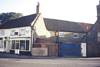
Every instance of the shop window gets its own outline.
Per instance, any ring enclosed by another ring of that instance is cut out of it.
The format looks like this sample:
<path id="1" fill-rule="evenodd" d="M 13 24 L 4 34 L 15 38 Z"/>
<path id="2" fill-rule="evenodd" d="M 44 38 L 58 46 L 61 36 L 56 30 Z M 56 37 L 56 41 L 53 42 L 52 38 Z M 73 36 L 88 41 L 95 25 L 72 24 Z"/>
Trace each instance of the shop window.
<path id="1" fill-rule="evenodd" d="M 29 40 L 12 40 L 12 49 L 16 49 L 25 50 L 29 50 Z"/>
<path id="2" fill-rule="evenodd" d="M 21 50 L 25 50 L 25 40 L 20 40 L 20 48 Z"/>
<path id="3" fill-rule="evenodd" d="M 12 49 L 15 49 L 15 40 L 12 40 Z"/>
<path id="4" fill-rule="evenodd" d="M 4 48 L 6 48 L 6 40 L 4 40 Z"/>
<path id="5" fill-rule="evenodd" d="M 26 40 L 26 50 L 29 50 L 29 40 Z"/>
<path id="6" fill-rule="evenodd" d="M 19 40 L 16 40 L 16 49 L 19 49 Z"/>
<path id="7" fill-rule="evenodd" d="M 0 40 L 0 48 L 3 48 L 3 40 Z"/>

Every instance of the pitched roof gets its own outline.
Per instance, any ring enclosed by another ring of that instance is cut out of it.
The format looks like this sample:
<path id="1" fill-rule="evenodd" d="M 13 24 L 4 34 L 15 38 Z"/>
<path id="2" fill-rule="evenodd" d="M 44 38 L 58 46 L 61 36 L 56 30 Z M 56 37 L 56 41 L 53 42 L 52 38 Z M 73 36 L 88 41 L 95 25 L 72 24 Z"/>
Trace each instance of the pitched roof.
<path id="1" fill-rule="evenodd" d="M 52 19 L 44 18 L 44 20 L 46 27 L 49 31 L 54 31 L 67 32 L 81 32 L 79 33 L 83 32 L 87 32 L 83 30 L 85 29 L 83 27 L 86 27 L 84 26 L 82 27 L 82 24 L 78 23 L 79 22 L 66 21 L 62 20 Z"/>
<path id="2" fill-rule="evenodd" d="M 30 26 L 33 20 L 35 19 L 36 15 L 37 14 L 31 14 L 33 15 L 24 16 L 16 19 L 10 20 L 1 25 L 0 24 L 0 29 L 4 29 L 13 28 L 19 27 Z"/>

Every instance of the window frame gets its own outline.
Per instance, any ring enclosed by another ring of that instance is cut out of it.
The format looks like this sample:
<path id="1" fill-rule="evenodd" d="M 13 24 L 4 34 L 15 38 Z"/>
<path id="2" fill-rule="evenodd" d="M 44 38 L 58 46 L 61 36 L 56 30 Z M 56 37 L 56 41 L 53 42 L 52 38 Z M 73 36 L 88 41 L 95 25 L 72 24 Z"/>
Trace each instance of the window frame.
<path id="1" fill-rule="evenodd" d="M 11 46 L 12 44 L 11 49 L 15 50 L 16 49 L 17 49 L 24 51 L 30 50 L 30 46 L 29 48 L 30 44 L 30 40 L 17 40 L 11 40 Z M 24 49 L 21 49 L 21 41 L 24 41 L 25 47 Z M 27 49 L 26 42 L 27 41 L 28 41 L 28 47 Z M 18 48 L 16 46 L 17 42 L 18 44 Z M 14 45 L 13 42 L 13 41 L 14 41 Z"/>

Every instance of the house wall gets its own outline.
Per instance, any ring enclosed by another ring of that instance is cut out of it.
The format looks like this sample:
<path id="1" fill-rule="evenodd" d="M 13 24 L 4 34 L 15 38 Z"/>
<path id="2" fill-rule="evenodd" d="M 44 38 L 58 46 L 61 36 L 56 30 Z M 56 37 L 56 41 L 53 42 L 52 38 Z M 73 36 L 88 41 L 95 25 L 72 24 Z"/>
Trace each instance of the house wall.
<path id="1" fill-rule="evenodd" d="M 34 28 L 38 38 L 45 38 L 46 36 L 46 38 L 51 36 L 50 33 L 46 28 L 42 15 L 40 13 L 40 15 L 35 23 Z"/>
<path id="2" fill-rule="evenodd" d="M 100 42 L 98 40 L 98 32 L 100 32 L 100 21 L 96 20 L 98 21 L 96 22 L 88 33 L 87 36 L 87 56 L 90 57 L 94 57 L 92 56 L 96 57 L 94 56 L 100 56 Z"/>
<path id="3" fill-rule="evenodd" d="M 2 48 L 4 52 L 9 52 L 11 49 L 12 44 L 12 40 L 29 40 L 31 43 L 31 27 L 18 27 L 18 28 L 4 29 L 0 29 L 0 38 L 2 38 L 3 43 L 1 44 L 0 45 L 4 45 L 2 46 L 4 47 L 0 48 L 1 50 L 0 51 L 2 51 Z M 31 50 L 31 44 L 30 42 L 30 46 L 29 50 Z M 5 41 L 6 43 L 7 44 L 4 43 Z M 6 48 L 5 46 L 6 44 Z"/>
<path id="4" fill-rule="evenodd" d="M 99 21 L 96 26 L 97 26 L 97 41 L 100 46 L 100 21 Z"/>
<path id="5" fill-rule="evenodd" d="M 97 4 L 97 20 L 95 24 L 94 24 L 90 30 L 87 35 L 87 55 L 88 57 L 99 56 L 100 58 L 100 44 L 99 37 L 98 33 L 100 32 L 100 2 L 98 6 Z"/>
<path id="6" fill-rule="evenodd" d="M 31 27 L 18 27 L 20 28 L 16 28 L 6 29 L 0 29 L 0 37 L 31 37 Z M 13 34 L 16 32 L 18 32 L 18 35 Z"/>

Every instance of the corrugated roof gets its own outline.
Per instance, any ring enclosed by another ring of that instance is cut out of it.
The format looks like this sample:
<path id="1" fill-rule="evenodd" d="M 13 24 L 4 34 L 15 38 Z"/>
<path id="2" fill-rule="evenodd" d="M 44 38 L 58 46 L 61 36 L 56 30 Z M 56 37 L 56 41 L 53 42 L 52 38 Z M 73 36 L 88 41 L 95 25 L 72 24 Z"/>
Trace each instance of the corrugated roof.
<path id="1" fill-rule="evenodd" d="M 24 16 L 16 19 L 10 20 L 1 25 L 0 24 L 0 29 L 4 29 L 13 28 L 19 27 L 30 26 L 33 20 L 35 19 L 36 15 L 37 14 L 31 14 L 33 15 Z"/>
<path id="2" fill-rule="evenodd" d="M 44 20 L 46 27 L 49 31 L 54 31 L 67 32 L 87 32 L 83 30 L 85 29 L 81 26 L 83 25 L 77 22 L 67 21 L 54 19 L 44 18 Z"/>

